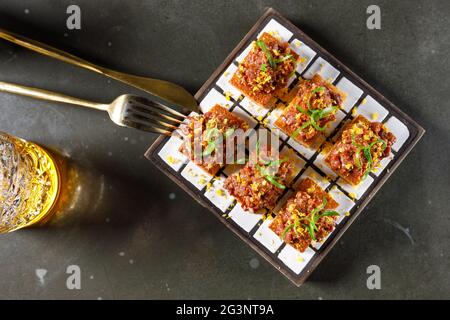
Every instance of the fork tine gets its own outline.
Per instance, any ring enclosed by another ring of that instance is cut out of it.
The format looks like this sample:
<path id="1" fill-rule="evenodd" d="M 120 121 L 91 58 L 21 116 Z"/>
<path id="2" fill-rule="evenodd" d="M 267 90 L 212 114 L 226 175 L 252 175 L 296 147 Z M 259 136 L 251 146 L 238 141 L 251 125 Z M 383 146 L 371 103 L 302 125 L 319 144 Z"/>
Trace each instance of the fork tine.
<path id="1" fill-rule="evenodd" d="M 124 120 L 126 121 L 133 122 L 137 124 L 146 126 L 151 125 L 157 125 L 165 129 L 169 129 L 172 131 L 178 129 L 178 127 L 160 120 L 151 118 L 146 116 L 141 116 L 137 114 L 129 113 L 124 116 Z"/>
<path id="2" fill-rule="evenodd" d="M 178 117 L 178 116 L 156 107 L 152 104 L 153 105 L 147 105 L 143 103 L 139 102 L 135 102 L 131 104 L 130 108 L 147 114 L 155 114 L 162 118 L 164 118 L 167 120 L 172 121 L 178 124 L 182 123 L 185 119 L 185 118 Z"/>
<path id="3" fill-rule="evenodd" d="M 149 117 L 154 119 L 158 119 L 162 118 L 166 120 L 171 121 L 177 124 L 181 124 L 183 121 L 167 115 L 160 112 L 156 112 L 141 108 L 132 104 L 129 104 L 132 106 L 127 106 L 127 110 L 132 113 L 141 115 L 141 116 L 145 117 Z"/>
<path id="4" fill-rule="evenodd" d="M 138 124 L 126 121 L 124 121 L 124 125 L 128 126 L 129 127 L 144 131 L 160 134 L 162 134 L 167 136 L 171 136 L 172 134 L 172 132 L 148 125 L 138 125 Z"/>
<path id="5" fill-rule="evenodd" d="M 143 111 L 128 108 L 126 111 L 125 116 L 135 116 L 139 118 L 143 118 L 144 120 L 148 120 L 159 123 L 165 126 L 167 126 L 173 128 L 177 128 L 177 126 L 172 123 L 164 121 L 164 117 L 161 116 L 161 114 L 157 114 L 149 112 L 141 112 Z M 180 123 L 176 122 L 176 124 L 180 124 L 181 122 Z"/>
<path id="6" fill-rule="evenodd" d="M 183 121 L 172 117 L 164 114 L 160 113 L 160 116 L 167 120 L 173 121 L 179 124 L 183 123 Z"/>
<path id="7" fill-rule="evenodd" d="M 134 103 L 139 106 L 148 110 L 152 108 L 161 110 L 182 118 L 185 119 L 187 116 L 177 111 L 158 102 L 144 98 L 140 97 L 139 98 L 141 99 L 134 99 L 133 102 Z M 145 99 L 146 103 L 140 101 L 140 100 L 144 100 Z"/>

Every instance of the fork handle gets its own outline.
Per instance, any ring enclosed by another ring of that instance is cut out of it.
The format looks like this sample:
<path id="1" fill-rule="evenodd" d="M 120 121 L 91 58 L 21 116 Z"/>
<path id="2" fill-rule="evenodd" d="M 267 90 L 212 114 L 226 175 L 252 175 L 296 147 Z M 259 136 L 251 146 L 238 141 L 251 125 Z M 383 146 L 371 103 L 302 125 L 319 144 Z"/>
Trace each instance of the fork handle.
<path id="1" fill-rule="evenodd" d="M 45 44 L 25 37 L 0 28 L 0 37 L 6 40 L 26 48 L 42 54 L 59 60 L 67 63 L 88 69 L 95 72 L 103 74 L 105 71 L 105 69 L 92 63 L 68 53 L 53 47 Z"/>
<path id="2" fill-rule="evenodd" d="M 24 86 L 16 84 L 4 82 L 0 82 L 0 91 L 5 92 L 26 96 L 42 100 L 52 101 L 66 103 L 95 109 L 104 111 L 108 111 L 109 105 L 97 103 L 85 100 L 72 97 L 58 93 L 49 91 L 42 89 Z"/>

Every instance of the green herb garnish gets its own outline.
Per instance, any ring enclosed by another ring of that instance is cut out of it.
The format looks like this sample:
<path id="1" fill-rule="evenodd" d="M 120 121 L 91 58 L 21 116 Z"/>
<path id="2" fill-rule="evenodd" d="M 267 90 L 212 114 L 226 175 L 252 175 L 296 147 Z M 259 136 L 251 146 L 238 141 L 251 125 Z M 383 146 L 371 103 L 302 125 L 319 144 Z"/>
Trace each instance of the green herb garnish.
<path id="1" fill-rule="evenodd" d="M 308 109 L 311 109 L 310 101 L 313 96 L 318 92 L 320 91 L 324 91 L 325 89 L 325 87 L 320 86 L 318 87 L 313 90 L 312 91 L 310 95 L 307 103 L 308 105 Z"/>
<path id="2" fill-rule="evenodd" d="M 219 129 L 215 127 L 212 128 L 208 129 L 207 128 L 205 135 L 207 142 L 208 143 L 203 152 L 203 156 L 207 156 L 211 154 L 216 148 L 216 142 L 215 140 L 221 133 Z"/>
<path id="3" fill-rule="evenodd" d="M 293 60 L 295 63 L 295 59 L 292 54 L 288 54 L 279 59 L 274 59 L 271 52 L 264 41 L 262 40 L 256 40 L 256 45 L 262 50 L 266 57 L 269 63 L 270 67 L 274 70 L 275 70 L 277 64 L 285 61 L 289 59 Z M 262 63 L 261 67 L 261 71 L 267 71 L 267 65 Z"/>
<path id="4" fill-rule="evenodd" d="M 287 156 L 286 158 L 275 160 L 273 160 L 267 163 L 267 167 L 275 167 L 281 165 L 283 163 L 288 161 L 288 160 Z"/>
<path id="5" fill-rule="evenodd" d="M 295 106 L 298 112 L 299 110 L 299 112 L 304 114 L 310 116 L 310 114 L 309 110 L 306 110 L 301 107 L 301 106 L 296 104 Z"/>
<path id="6" fill-rule="evenodd" d="M 288 161 L 288 158 L 285 158 L 276 160 L 272 160 L 268 162 L 265 162 L 259 159 L 260 149 L 260 142 L 261 141 L 257 140 L 256 145 L 256 149 L 257 161 L 261 161 L 266 167 L 264 168 L 257 164 L 255 166 L 262 176 L 268 181 L 277 187 L 281 189 L 285 189 L 286 187 L 282 184 L 277 181 L 276 177 L 275 177 L 270 173 L 269 168 L 272 167 L 276 167 L 280 165 L 282 163 Z"/>
<path id="7" fill-rule="evenodd" d="M 267 47 L 264 41 L 260 40 L 256 41 L 257 46 L 261 49 L 266 56 L 267 59 L 272 69 L 274 69 L 276 68 L 276 64 L 269 49 Z"/>
<path id="8" fill-rule="evenodd" d="M 306 122 L 302 124 L 299 128 L 297 128 L 291 136 L 294 139 L 299 135 L 301 131 L 310 125 L 311 125 L 311 122 L 310 121 L 306 121 Z"/>
<path id="9" fill-rule="evenodd" d="M 311 229 L 312 231 L 316 231 L 317 229 L 316 225 L 319 219 L 326 216 L 339 216 L 339 213 L 333 210 L 326 210 L 321 214 L 315 215 L 311 218 L 309 219 L 310 221 L 309 225 L 310 235 L 312 240 L 316 240 L 315 237 L 315 232 L 311 233 Z"/>
<path id="10" fill-rule="evenodd" d="M 311 211 L 307 218 L 308 222 L 308 230 L 310 234 L 311 239 L 314 240 L 315 240 L 315 232 L 317 229 L 316 223 L 320 217 L 321 216 L 316 216 L 317 213 L 324 209 L 327 203 L 327 201 L 325 197 L 323 198 L 323 202 L 317 207 Z"/>
<path id="11" fill-rule="evenodd" d="M 332 106 L 322 109 L 311 109 L 310 101 L 314 94 L 320 91 L 324 91 L 326 87 L 316 87 L 311 93 L 307 103 L 308 105 L 308 110 L 303 109 L 302 107 L 296 104 L 295 107 L 299 112 L 308 116 L 309 120 L 302 124 L 302 126 L 295 130 L 291 137 L 295 138 L 300 132 L 309 126 L 313 126 L 317 131 L 323 131 L 327 128 L 324 126 L 320 127 L 317 122 L 322 119 L 327 117 L 331 114 L 335 112 L 340 107 L 336 106 Z"/>
<path id="12" fill-rule="evenodd" d="M 282 239 L 285 239 L 286 236 L 289 231 L 293 228 L 294 228 L 294 223 L 290 224 L 289 224 L 284 230 L 281 236 Z"/>
<path id="13" fill-rule="evenodd" d="M 320 218 L 328 216 L 339 216 L 339 213 L 333 210 L 326 210 L 319 214 L 326 206 L 327 202 L 326 198 L 324 197 L 322 202 L 319 206 L 312 210 L 310 214 L 306 217 L 302 219 L 298 217 L 290 224 L 286 227 L 282 234 L 281 238 L 284 239 L 289 231 L 293 228 L 297 235 L 297 228 L 301 225 L 305 227 L 308 231 L 312 240 L 316 241 L 315 233 L 318 229 L 317 224 Z"/>
<path id="14" fill-rule="evenodd" d="M 267 70 L 267 64 L 263 63 L 260 68 L 261 71 L 266 72 Z"/>
<path id="15" fill-rule="evenodd" d="M 292 54 L 288 54 L 283 57 L 279 59 L 277 59 L 276 58 L 275 63 L 279 63 L 287 60 L 290 59 L 294 61 L 295 61 L 295 60 Z"/>
<path id="16" fill-rule="evenodd" d="M 387 146 L 387 145 L 385 141 L 381 139 L 374 141 L 368 145 L 366 146 L 356 143 L 355 137 L 354 133 L 351 137 L 352 139 L 352 143 L 356 148 L 357 146 L 357 150 L 355 153 L 355 163 L 359 170 L 360 169 L 362 168 L 361 158 L 360 153 L 362 152 L 365 157 L 367 161 L 367 166 L 365 171 L 362 177 L 362 180 L 364 180 L 372 169 L 373 163 L 373 159 L 371 153 L 371 149 L 378 143 L 382 143 L 383 147 L 382 152 Z"/>
<path id="17" fill-rule="evenodd" d="M 280 189 L 285 189 L 286 187 L 282 184 L 278 182 L 274 176 L 266 175 L 265 174 L 265 179 Z"/>
<path id="18" fill-rule="evenodd" d="M 319 117 L 321 119 L 326 117 L 330 115 L 331 114 L 335 113 L 339 108 L 338 106 L 331 106 L 320 110 Z"/>
<path id="19" fill-rule="evenodd" d="M 288 161 L 288 158 L 283 158 L 285 159 L 273 160 L 265 164 L 267 166 L 264 168 L 257 164 L 255 166 L 262 176 L 268 181 L 272 184 L 281 189 L 285 189 L 286 187 L 282 184 L 278 182 L 276 177 L 270 173 L 269 169 L 270 167 L 274 167 L 278 166 L 282 163 Z"/>
<path id="20" fill-rule="evenodd" d="M 214 142 L 210 142 L 205 148 L 203 152 L 203 156 L 207 156 L 211 154 L 216 148 L 216 144 Z"/>
<path id="21" fill-rule="evenodd" d="M 316 130 L 320 131 L 324 131 L 326 129 L 325 125 L 324 127 L 320 127 L 317 123 L 317 121 L 324 118 L 329 115 L 328 111 L 327 113 L 321 112 L 326 109 L 320 110 L 305 110 L 298 105 L 296 105 L 296 109 L 300 112 L 308 116 L 309 120 L 302 124 L 302 126 L 297 129 L 298 131 L 297 135 L 304 129 L 309 126 L 313 126 Z"/>
<path id="22" fill-rule="evenodd" d="M 310 119 L 311 125 L 318 131 L 324 131 L 325 129 L 325 125 L 324 127 L 320 127 L 317 123 L 316 121 L 320 120 L 321 119 L 320 116 L 321 110 L 313 110 L 312 112 L 311 110 Z"/>

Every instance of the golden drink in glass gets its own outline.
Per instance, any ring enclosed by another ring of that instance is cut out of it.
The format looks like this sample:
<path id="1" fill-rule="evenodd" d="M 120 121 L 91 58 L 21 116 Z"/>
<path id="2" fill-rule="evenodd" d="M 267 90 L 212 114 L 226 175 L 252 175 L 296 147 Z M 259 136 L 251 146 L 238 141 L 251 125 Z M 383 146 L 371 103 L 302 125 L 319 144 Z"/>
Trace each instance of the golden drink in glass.
<path id="1" fill-rule="evenodd" d="M 48 216 L 58 197 L 60 185 L 60 176 L 55 161 L 49 153 L 41 147 L 35 144 L 13 136 L 0 132 L 0 234 L 9 232 L 35 224 L 41 221 Z"/>

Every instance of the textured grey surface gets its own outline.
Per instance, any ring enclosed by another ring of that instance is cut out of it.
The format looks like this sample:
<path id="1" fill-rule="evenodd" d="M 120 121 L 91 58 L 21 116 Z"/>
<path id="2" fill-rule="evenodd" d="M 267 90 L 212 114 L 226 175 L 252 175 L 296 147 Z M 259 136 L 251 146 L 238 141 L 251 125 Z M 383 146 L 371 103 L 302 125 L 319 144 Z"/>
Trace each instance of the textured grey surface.
<path id="1" fill-rule="evenodd" d="M 0 26 L 54 45 L 105 65 L 129 72 L 175 81 L 194 93 L 235 46 L 268 6 L 273 6 L 426 128 L 426 135 L 305 284 L 298 289 L 225 228 L 215 217 L 185 194 L 143 158 L 143 153 L 155 139 L 154 135 L 116 127 L 102 113 L 0 94 L 0 130 L 38 142 L 70 156 L 70 165 L 79 175 L 76 186 L 67 195 L 71 204 L 47 226 L 0 236 L 0 298 L 61 298 L 65 299 L 162 298 L 314 298 L 450 298 L 449 174 L 450 70 L 450 3 L 446 1 L 247 1 L 30 1 L 2 0 L 0 4 Z M 136 91 L 92 73 L 54 61 L 0 40 L 0 79 L 47 88 L 94 100 L 108 101 L 123 93 Z M 79 4 L 82 11 L 82 31 L 68 31 L 65 26 L 67 5 Z M 379 4 L 382 12 L 382 30 L 371 31 L 366 28 L 366 7 L 371 4 Z M 78 264 L 82 271 L 82 290 L 66 290 L 66 266 Z M 382 290 L 366 289 L 366 268 L 374 263 L 382 269 Z M 40 268 L 48 270 L 42 284 L 36 276 L 35 270 Z"/>

